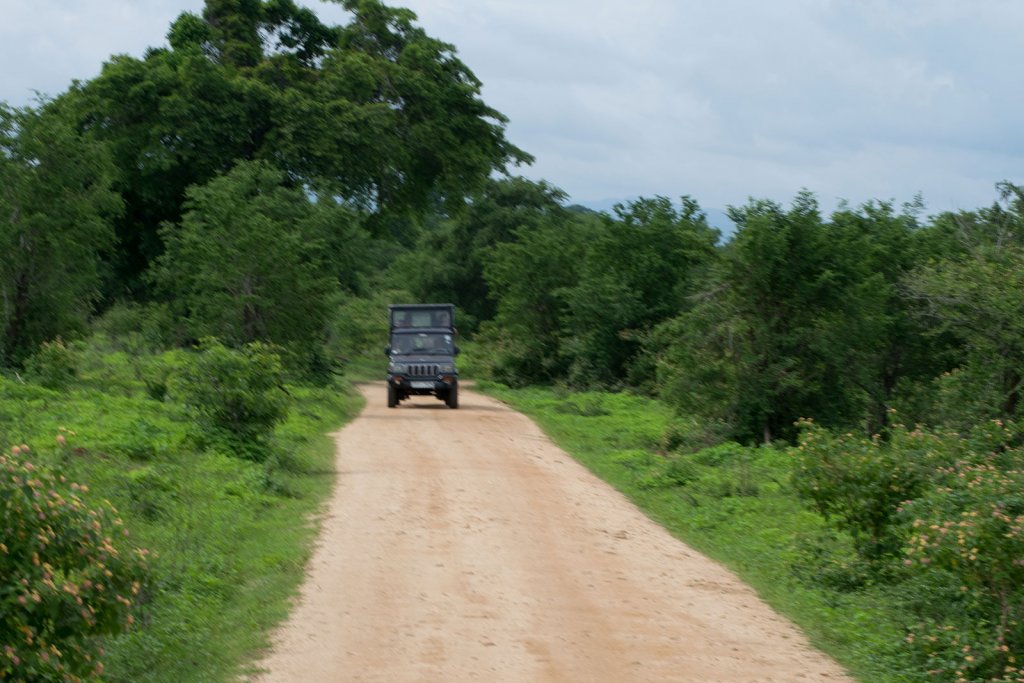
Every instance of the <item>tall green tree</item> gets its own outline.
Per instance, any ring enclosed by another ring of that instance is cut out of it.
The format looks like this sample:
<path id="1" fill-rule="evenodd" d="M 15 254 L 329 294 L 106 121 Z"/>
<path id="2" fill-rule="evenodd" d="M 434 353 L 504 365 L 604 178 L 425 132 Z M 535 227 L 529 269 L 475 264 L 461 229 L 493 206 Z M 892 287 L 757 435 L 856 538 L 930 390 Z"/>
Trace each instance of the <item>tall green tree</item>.
<path id="1" fill-rule="evenodd" d="M 453 302 L 460 309 L 460 331 L 473 333 L 481 321 L 491 320 L 497 312 L 497 298 L 492 294 L 489 281 L 484 275 L 485 266 L 498 245 L 516 241 L 529 231 L 543 226 L 550 230 L 561 230 L 571 219 L 570 213 L 563 205 L 565 193 L 545 182 L 535 182 L 519 177 L 489 179 L 482 189 L 470 197 L 465 208 L 438 224 L 424 230 L 414 249 L 397 261 L 392 274 L 396 285 L 408 288 L 419 300 Z"/>
<path id="2" fill-rule="evenodd" d="M 705 216 L 696 201 L 684 196 L 678 211 L 667 197 L 643 198 L 615 208 L 615 216 L 601 221 L 587 239 L 577 282 L 565 290 L 566 315 L 562 323 L 563 351 L 572 360 L 570 379 L 576 385 L 613 386 L 622 384 L 628 379 L 637 382 L 642 377 L 630 377 L 632 361 L 640 354 L 642 340 L 654 326 L 688 307 L 688 298 L 713 254 L 719 233 L 708 226 Z"/>
<path id="3" fill-rule="evenodd" d="M 181 223 L 166 223 L 161 234 L 168 248 L 158 259 L 154 277 L 161 290 L 170 297 L 194 338 L 216 337 L 236 346 L 255 341 L 267 341 L 310 352 L 323 340 L 332 300 L 339 286 L 325 257 L 327 246 L 320 213 L 331 208 L 314 205 L 302 191 L 287 186 L 285 173 L 262 162 L 241 162 L 232 171 L 190 191 Z"/>
<path id="4" fill-rule="evenodd" d="M 842 295 L 821 326 L 824 349 L 828 350 L 837 380 L 836 388 L 845 398 L 846 416 L 835 415 L 834 421 L 850 428 L 863 426 L 870 435 L 887 428 L 891 408 L 908 406 L 904 394 L 919 387 L 947 368 L 949 360 L 944 339 L 928 335 L 927 325 L 912 313 L 912 305 L 904 295 L 902 283 L 907 274 L 927 257 L 925 240 L 917 215 L 923 207 L 918 203 L 907 205 L 898 214 L 891 203 L 871 201 L 856 209 L 842 208 L 833 214 L 827 228 L 833 270 L 842 274 L 840 286 Z"/>
<path id="5" fill-rule="evenodd" d="M 120 198 L 110 190 L 115 171 L 106 148 L 95 140 L 77 133 L 60 108 L 50 103 L 37 111 L 29 109 L 14 110 L 0 104 L 0 254 L 0 365 L 17 365 L 35 350 L 40 343 L 60 335 L 69 336 L 82 332 L 100 292 L 102 258 L 115 245 L 111 221 L 121 212 Z"/>
<path id="6" fill-rule="evenodd" d="M 905 280 L 908 295 L 919 307 L 921 315 L 934 326 L 937 332 L 950 334 L 957 340 L 959 355 L 956 372 L 939 379 L 940 395 L 945 393 L 945 405 L 939 404 L 934 418 L 953 427 L 965 429 L 974 423 L 988 419 L 1020 417 L 1024 412 L 1024 188 L 1003 182 L 998 186 L 1003 203 L 971 214 L 945 217 L 938 226 L 947 232 L 955 225 L 955 244 L 946 258 L 934 258 L 908 275 Z"/>
<path id="7" fill-rule="evenodd" d="M 664 393 L 681 409 L 725 420 L 737 438 L 770 440 L 793 435 L 793 421 L 802 416 L 824 417 L 826 422 L 848 414 L 847 398 L 840 390 L 838 356 L 828 341 L 837 337 L 839 320 L 833 312 L 843 310 L 850 285 L 848 274 L 834 268 L 832 245 L 813 194 L 799 193 L 788 211 L 772 201 L 756 200 L 729 212 L 739 230 L 724 251 L 714 279 L 707 282 L 693 309 L 660 330 L 656 336 L 665 350 L 659 354 L 660 378 Z"/>
<path id="8" fill-rule="evenodd" d="M 908 205 L 898 214 L 890 202 L 869 202 L 855 209 L 844 206 L 823 221 L 812 194 L 801 193 L 788 211 L 771 202 L 755 201 L 732 213 L 740 228 L 690 310 L 659 329 L 654 336 L 662 394 L 680 408 L 726 425 L 735 436 L 749 440 L 791 437 L 793 421 L 807 416 L 829 426 L 877 432 L 886 426 L 890 407 L 914 404 L 909 398 L 950 365 L 947 340 L 928 333 L 928 325 L 912 314 L 912 305 L 904 295 L 903 282 L 908 273 L 942 245 L 924 232 L 917 219 L 919 205 Z"/>
<path id="9" fill-rule="evenodd" d="M 285 171 L 291 183 L 319 196 L 337 198 L 371 213 L 379 230 L 401 230 L 399 218 L 442 204 L 456 205 L 494 173 L 530 157 L 504 139 L 505 118 L 480 98 L 480 82 L 457 56 L 454 47 L 426 35 L 409 10 L 389 8 L 376 0 L 346 0 L 340 3 L 353 17 L 346 26 L 327 26 L 314 13 L 287 0 L 208 0 L 201 15 L 185 13 L 169 29 L 170 47 L 150 50 L 143 59 L 115 56 L 96 79 L 76 86 L 63 97 L 77 110 L 79 125 L 111 143 L 120 172 L 116 186 L 128 208 L 117 228 L 121 245 L 113 291 L 120 287 L 142 297 L 147 293 L 142 273 L 163 248 L 159 225 L 180 219 L 186 190 L 230 170 L 238 160 L 266 160 Z"/>
<path id="10" fill-rule="evenodd" d="M 709 227 L 696 202 L 684 197 L 678 210 L 668 198 L 643 199 L 617 207 L 615 216 L 562 209 L 532 214 L 534 220 L 521 224 L 507 240 L 490 249 L 485 258 L 484 274 L 497 311 L 493 322 L 485 325 L 485 340 L 499 351 L 493 364 L 502 379 L 513 382 L 566 380 L 578 386 L 616 386 L 643 381 L 645 373 L 637 371 L 642 340 L 654 325 L 686 307 L 688 294 L 713 255 L 718 233 Z M 523 218 L 519 213 L 498 211 L 497 218 Z"/>
<path id="11" fill-rule="evenodd" d="M 498 243 L 485 255 L 484 271 L 489 293 L 496 302 L 496 315 L 482 325 L 480 347 L 487 352 L 489 369 L 494 377 L 513 386 L 554 381 L 565 377 L 568 367 L 562 348 L 562 327 L 566 313 L 565 291 L 576 283 L 585 243 L 596 223 L 592 218 L 558 210 L 543 220 L 525 223 L 513 231 L 514 239 Z"/>

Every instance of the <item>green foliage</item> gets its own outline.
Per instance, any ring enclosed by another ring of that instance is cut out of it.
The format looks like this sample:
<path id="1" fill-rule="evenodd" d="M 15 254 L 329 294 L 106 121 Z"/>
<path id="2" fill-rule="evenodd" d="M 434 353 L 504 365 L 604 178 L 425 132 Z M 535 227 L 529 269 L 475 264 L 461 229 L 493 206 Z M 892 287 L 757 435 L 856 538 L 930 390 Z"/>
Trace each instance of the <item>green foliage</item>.
<path id="1" fill-rule="evenodd" d="M 610 415 L 610 411 L 604 407 L 601 395 L 592 393 L 590 394 L 582 394 L 568 398 L 559 405 L 555 407 L 556 411 L 561 413 L 577 415 L 584 417 L 593 417 Z"/>
<path id="2" fill-rule="evenodd" d="M 535 222 L 517 231 L 514 240 L 500 243 L 491 250 L 484 265 L 484 273 L 491 295 L 497 302 L 496 315 L 493 321 L 483 325 L 479 336 L 482 365 L 493 378 L 515 387 L 535 382 L 547 382 L 563 377 L 568 366 L 561 350 L 561 328 L 565 312 L 564 289 L 575 283 L 583 246 L 591 223 L 574 219 L 560 211 L 557 220 Z"/>
<path id="3" fill-rule="evenodd" d="M 325 434 L 355 412 L 358 401 L 347 388 L 286 384 L 292 407 L 283 421 L 276 422 L 264 462 L 229 456 L 231 449 L 218 442 L 217 450 L 197 448 L 193 430 L 194 417 L 177 402 L 175 391 L 163 401 L 152 401 L 136 371 L 178 378 L 192 355 L 181 351 L 133 356 L 105 334 L 92 337 L 83 345 L 79 378 L 66 390 L 56 391 L 0 375 L 0 442 L 33 444 L 32 464 L 88 486 L 90 492 L 74 494 L 86 501 L 110 499 L 134 542 L 152 550 L 147 582 L 133 602 L 134 626 L 121 633 L 92 636 L 92 645 L 105 649 L 103 681 L 224 680 L 237 677 L 265 644 L 268 631 L 283 617 L 300 578 L 316 528 L 308 522 L 332 487 L 333 442 Z M 6 637 L 0 639 L 0 673 L 6 661 Z M 40 680 L 63 680 L 53 674 Z M 8 614 L 0 604 L 0 621 Z M 103 528 L 106 536 L 117 528 Z M 9 576 L 0 566 L 0 578 Z"/>
<path id="4" fill-rule="evenodd" d="M 284 175 L 266 164 L 242 162 L 229 173 L 212 181 L 208 185 L 190 190 L 188 207 L 180 225 L 167 225 L 161 232 L 168 250 L 159 258 L 156 279 L 186 317 L 190 333 L 196 337 L 217 336 L 234 345 L 263 340 L 307 351 L 323 338 L 331 295 L 336 288 L 321 257 L 325 241 L 310 226 L 314 213 L 331 209 L 312 206 L 302 192 L 284 187 Z"/>
<path id="5" fill-rule="evenodd" d="M 1017 199 L 1012 213 L 1003 220 L 1011 221 L 1015 231 L 1003 236 L 977 236 L 964 254 L 922 265 L 907 276 L 906 285 L 910 297 L 918 304 L 920 315 L 934 323 L 933 334 L 947 334 L 956 339 L 961 349 L 960 367 L 954 375 L 946 375 L 941 382 L 944 396 L 935 406 L 935 418 L 953 428 L 965 431 L 978 422 L 993 418 L 1012 419 L 1020 416 L 1024 408 L 1022 389 L 1024 385 L 1024 246 L 1020 236 L 1024 221 L 1019 212 L 1024 206 L 1024 200 Z"/>
<path id="6" fill-rule="evenodd" d="M 1020 442 L 1018 426 L 997 421 L 979 425 L 969 437 L 893 426 L 881 440 L 834 434 L 807 422 L 803 424 L 794 473 L 795 489 L 848 535 L 859 557 L 843 559 L 842 542 L 818 539 L 804 548 L 807 570 L 839 591 L 866 591 L 874 584 L 893 584 L 892 595 L 906 622 L 903 655 L 925 676 L 933 680 L 1010 681 L 1020 678 L 1014 654 L 1024 646 L 1024 597 L 1021 558 L 1024 553 L 1024 453 L 1012 444 Z"/>
<path id="7" fill-rule="evenodd" d="M 652 326 L 684 307 L 694 281 L 710 259 L 717 233 L 709 228 L 696 203 L 685 196 L 678 211 L 669 199 L 642 199 L 617 208 L 617 217 L 549 209 L 546 213 L 534 212 L 518 229 L 501 233 L 507 238 L 489 251 L 483 267 L 489 294 L 497 303 L 495 319 L 482 326 L 481 347 L 491 352 L 485 363 L 494 378 L 516 386 L 539 381 L 565 380 L 576 387 L 642 385 L 650 374 L 638 359 L 641 342 Z"/>
<path id="8" fill-rule="evenodd" d="M 886 441 L 878 436 L 867 438 L 848 433 L 837 435 L 807 420 L 801 422 L 798 445 L 793 451 L 796 461 L 793 480 L 795 490 L 821 514 L 852 537 L 855 548 L 864 559 L 875 561 L 892 556 L 900 550 L 902 539 L 898 528 L 899 514 L 902 504 L 922 494 L 928 487 L 935 468 L 953 461 L 957 452 L 950 452 L 951 442 L 936 435 L 895 425 L 887 434 Z"/>
<path id="9" fill-rule="evenodd" d="M 459 308 L 460 333 L 473 335 L 481 322 L 495 318 L 499 298 L 490 290 L 497 286 L 503 297 L 508 295 L 506 287 L 515 287 L 515 282 L 497 281 L 485 278 L 484 272 L 498 245 L 521 241 L 525 232 L 563 230 L 572 217 L 564 205 L 565 193 L 545 182 L 535 182 L 519 177 L 488 180 L 479 193 L 474 194 L 465 208 L 435 228 L 424 231 L 414 250 L 398 259 L 392 270 L 396 283 L 411 290 L 415 300 L 452 302 Z"/>
<path id="10" fill-rule="evenodd" d="M 110 190 L 114 172 L 107 148 L 77 131 L 64 109 L 49 103 L 40 112 L 10 109 L 0 103 L 0 229 L 0 365 L 9 367 L 20 364 L 45 341 L 60 336 L 71 337 L 83 332 L 101 282 L 101 257 L 115 245 L 110 222 L 121 210 L 121 200 Z"/>
<path id="11" fill-rule="evenodd" d="M 294 186 L 323 198 L 338 197 L 349 205 L 375 214 L 374 225 L 380 234 L 441 201 L 454 208 L 494 172 L 531 159 L 504 138 L 506 118 L 480 99 L 481 83 L 457 55 L 454 47 L 431 37 L 415 24 L 415 14 L 371 0 L 344 1 L 350 22 L 336 27 L 322 23 L 314 12 L 289 0 L 255 0 L 244 3 L 208 0 L 201 14 L 183 13 L 169 30 L 170 48 L 150 49 L 142 59 L 117 55 L 106 63 L 99 77 L 74 87 L 60 99 L 74 114 L 79 125 L 110 143 L 119 173 L 116 188 L 126 201 L 126 215 L 117 225 L 119 243 L 112 292 L 118 295 L 126 288 L 136 296 L 151 293 L 143 273 L 164 248 L 161 225 L 180 221 L 188 187 L 205 185 L 242 161 L 271 160 L 285 172 Z"/>
<path id="12" fill-rule="evenodd" d="M 947 608 L 939 615 L 916 624 L 907 638 L 919 651 L 923 663 L 936 677 L 991 681 L 1016 681 L 1022 675 L 1014 655 L 1024 650 L 1024 495 L 1024 451 L 963 459 L 940 471 L 938 484 L 925 495 L 907 505 L 904 513 L 913 527 L 906 544 L 906 562 L 912 573 L 944 572 L 953 578 L 964 596 L 955 609 Z"/>
<path id="13" fill-rule="evenodd" d="M 695 453 L 695 461 L 703 465 L 714 467 L 718 467 L 748 459 L 751 449 L 734 442 L 724 442 L 701 449 Z"/>
<path id="14" fill-rule="evenodd" d="M 93 322 L 92 328 L 94 332 L 104 337 L 108 343 L 119 350 L 136 355 L 166 350 L 183 342 L 186 338 L 185 330 L 181 329 L 181 320 L 176 318 L 169 305 L 160 303 L 137 304 L 132 302 L 122 302 L 112 306 Z"/>
<path id="15" fill-rule="evenodd" d="M 267 441 L 275 426 L 287 416 L 290 399 L 283 389 L 284 374 L 279 355 L 270 347 L 260 342 L 252 342 L 237 350 L 226 347 L 215 339 L 206 339 L 186 368 L 177 386 L 182 398 L 195 418 L 195 423 L 201 438 L 212 443 L 225 441 L 231 450 L 244 457 L 261 460 L 267 456 Z"/>
<path id="16" fill-rule="evenodd" d="M 577 281 L 563 291 L 566 313 L 562 323 L 563 337 L 562 348 L 570 363 L 568 379 L 575 386 L 618 386 L 629 380 L 635 386 L 647 380 L 642 376 L 630 376 L 631 362 L 638 353 L 643 335 L 656 324 L 676 314 L 684 308 L 696 282 L 711 258 L 719 234 L 708 226 L 704 215 L 694 200 L 683 196 L 679 211 L 665 196 L 617 205 L 615 219 L 596 223 L 587 238 Z"/>
<path id="17" fill-rule="evenodd" d="M 699 469 L 689 457 L 676 455 L 666 457 L 658 461 L 638 478 L 637 485 L 642 489 L 648 489 L 682 487 L 692 484 L 700 479 L 701 473 Z"/>
<path id="18" fill-rule="evenodd" d="M 349 363 L 361 356 L 374 359 L 380 366 L 381 353 L 388 340 L 389 323 L 387 305 L 396 302 L 414 300 L 412 295 L 400 290 L 382 290 L 375 293 L 369 298 L 347 297 L 336 307 L 329 326 L 327 354 L 341 363 Z"/>
<path id="19" fill-rule="evenodd" d="M 110 504 L 87 502 L 88 487 L 74 483 L 35 464 L 27 445 L 13 447 L 10 455 L 0 454 L 0 577 L 0 677 L 15 680 L 98 680 L 103 671 L 98 635 L 119 633 L 130 625 L 147 576 L 147 551 L 122 549 L 123 522 Z M 59 433 L 58 442 L 66 438 Z"/>
<path id="20" fill-rule="evenodd" d="M 829 426 L 881 429 L 901 379 L 928 380 L 938 368 L 933 347 L 921 341 L 920 327 L 908 314 L 898 285 L 915 261 L 915 252 L 909 248 L 917 223 L 912 213 L 896 215 L 888 204 L 870 203 L 855 211 L 844 208 L 824 222 L 812 194 L 799 194 L 788 211 L 769 201 L 754 201 L 730 213 L 739 226 L 733 241 L 721 250 L 719 262 L 709 271 L 691 307 L 656 328 L 645 344 L 654 359 L 660 394 L 681 412 L 724 427 L 730 436 L 746 442 L 794 437 L 793 422 L 808 415 Z"/>
<path id="21" fill-rule="evenodd" d="M 870 591 L 874 585 L 891 583 L 891 573 L 884 573 L 887 568 L 875 561 L 869 560 L 857 553 L 848 535 L 830 527 L 816 530 L 800 535 L 793 540 L 794 556 L 791 565 L 793 576 L 803 584 L 812 587 L 826 588 L 837 598 L 848 598 Z"/>
<path id="22" fill-rule="evenodd" d="M 69 345 L 59 338 L 42 344 L 36 352 L 25 361 L 25 374 L 27 378 L 47 388 L 56 390 L 65 389 L 75 380 L 79 369 L 81 352 L 72 345 Z"/>

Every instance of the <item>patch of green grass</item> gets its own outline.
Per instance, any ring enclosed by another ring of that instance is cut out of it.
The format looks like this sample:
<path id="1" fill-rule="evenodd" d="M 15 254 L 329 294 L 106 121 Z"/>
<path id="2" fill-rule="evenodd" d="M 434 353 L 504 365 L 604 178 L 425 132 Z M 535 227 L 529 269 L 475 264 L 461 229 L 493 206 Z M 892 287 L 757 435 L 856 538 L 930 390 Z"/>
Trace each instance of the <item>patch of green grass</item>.
<path id="1" fill-rule="evenodd" d="M 155 400 L 141 378 L 179 362 L 175 354 L 140 358 L 88 349 L 77 379 L 64 391 L 54 391 L 0 376 L 0 444 L 30 444 L 35 461 L 89 487 L 91 497 L 110 500 L 122 515 L 132 543 L 158 553 L 136 626 L 127 633 L 107 639 L 104 681 L 217 681 L 235 679 L 267 644 L 268 631 L 287 615 L 290 599 L 297 591 L 317 528 L 315 517 L 334 483 L 334 442 L 327 434 L 357 413 L 362 401 L 344 385 L 325 387 L 289 384 L 289 417 L 274 429 L 271 456 L 264 462 L 255 462 L 210 448 L 199 448 L 186 410 L 171 399 Z"/>
<path id="2" fill-rule="evenodd" d="M 479 382 L 478 387 L 532 417 L 557 444 L 622 493 L 649 516 L 687 544 L 729 567 L 776 609 L 800 625 L 815 646 L 834 657 L 860 680 L 872 683 L 900 683 L 920 680 L 921 672 L 912 672 L 900 645 L 905 631 L 887 586 L 858 586 L 858 591 L 836 590 L 821 583 L 820 572 L 826 561 L 809 557 L 811 540 L 828 533 L 822 518 L 801 504 L 789 483 L 793 465 L 786 449 L 752 448 L 727 443 L 695 452 L 660 452 L 673 419 L 670 409 L 656 401 L 624 393 L 573 393 L 551 388 L 512 389 L 489 382 Z M 832 557 L 836 574 L 854 570 Z"/>

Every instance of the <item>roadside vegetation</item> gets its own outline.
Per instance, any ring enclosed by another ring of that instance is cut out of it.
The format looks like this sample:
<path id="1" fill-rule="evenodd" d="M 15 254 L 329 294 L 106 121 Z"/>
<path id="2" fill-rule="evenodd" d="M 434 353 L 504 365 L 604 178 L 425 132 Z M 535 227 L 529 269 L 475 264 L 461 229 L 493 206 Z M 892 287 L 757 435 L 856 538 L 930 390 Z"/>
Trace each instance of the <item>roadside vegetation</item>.
<path id="1" fill-rule="evenodd" d="M 333 443 L 326 433 L 356 413 L 360 400 L 342 384 L 316 384 L 273 372 L 276 354 L 264 348 L 235 351 L 211 344 L 194 353 L 170 352 L 135 355 L 101 333 L 79 343 L 52 345 L 29 365 L 25 378 L 0 377 L 0 438 L 16 447 L 3 456 L 6 465 L 26 473 L 18 481 L 2 481 L 5 529 L 0 561 L 5 579 L 0 633 L 7 649 L 0 670 L 10 680 L 102 679 L 116 681 L 225 680 L 264 643 L 266 630 L 285 614 L 301 577 L 315 528 L 315 512 L 333 482 Z M 70 512 L 55 516 L 52 504 L 33 514 L 14 516 L 19 491 L 33 491 Z M 88 561 L 75 562 L 79 547 Z"/>
<path id="2" fill-rule="evenodd" d="M 464 373 L 539 418 L 557 439 L 680 536 L 732 566 L 866 681 L 1024 681 L 1024 496 L 1024 187 L 998 181 L 991 206 L 930 216 L 922 200 L 901 207 L 882 199 L 823 213 L 811 191 L 797 191 L 790 205 L 755 198 L 728 211 L 736 230 L 723 238 L 694 198 L 642 197 L 601 213 L 571 205 L 558 187 L 512 174 L 532 157 L 505 138 L 506 118 L 481 100 L 481 84 L 450 45 L 424 33 L 411 12 L 368 0 L 342 0 L 351 21 L 334 27 L 290 0 L 239 3 L 208 0 L 200 13 L 183 13 L 168 30 L 168 44 L 138 57 L 112 56 L 97 77 L 24 109 L 0 105 L 0 489 L 0 677 L 16 680 L 226 680 L 245 670 L 301 577 L 319 506 L 334 479 L 327 436 L 358 408 L 349 380 L 374 375 L 385 339 L 387 303 L 435 301 L 456 304 Z"/>

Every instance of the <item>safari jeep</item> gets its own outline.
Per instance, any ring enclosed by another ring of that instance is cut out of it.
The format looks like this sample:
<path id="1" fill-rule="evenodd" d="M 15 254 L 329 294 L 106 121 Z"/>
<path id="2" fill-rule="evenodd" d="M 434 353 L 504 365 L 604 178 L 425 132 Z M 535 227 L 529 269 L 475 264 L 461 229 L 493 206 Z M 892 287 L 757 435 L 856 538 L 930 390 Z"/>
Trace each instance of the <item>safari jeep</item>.
<path id="1" fill-rule="evenodd" d="M 432 395 L 445 402 L 449 408 L 458 409 L 458 373 L 455 362 L 458 349 L 455 343 L 454 308 L 453 304 L 405 304 L 389 306 L 390 322 L 389 343 L 385 350 L 389 360 L 387 371 L 387 406 L 394 409 L 402 400 L 414 395 Z"/>

